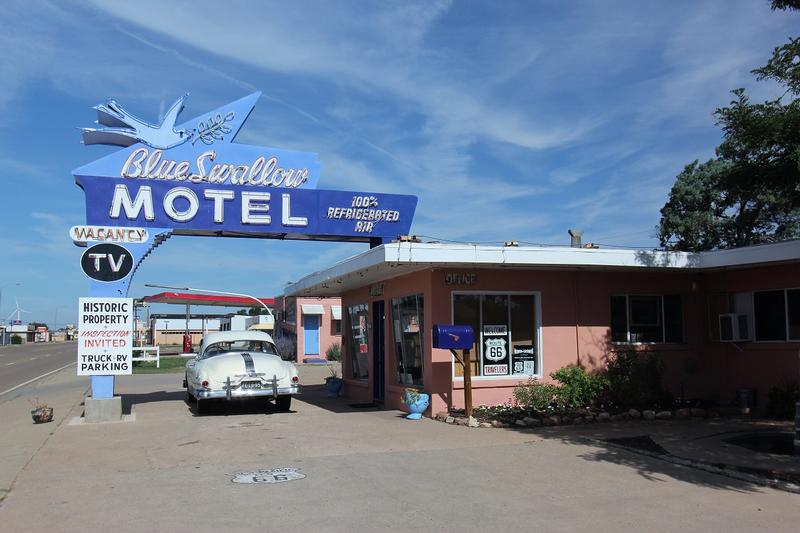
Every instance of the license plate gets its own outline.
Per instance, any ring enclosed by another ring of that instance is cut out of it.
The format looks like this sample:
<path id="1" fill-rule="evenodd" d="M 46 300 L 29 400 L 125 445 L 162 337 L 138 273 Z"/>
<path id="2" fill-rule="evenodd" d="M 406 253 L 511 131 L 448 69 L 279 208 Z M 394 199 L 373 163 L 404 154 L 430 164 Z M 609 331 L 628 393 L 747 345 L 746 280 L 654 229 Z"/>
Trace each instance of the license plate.
<path id="1" fill-rule="evenodd" d="M 260 382 L 252 381 L 246 381 L 241 383 L 241 389 L 244 390 L 260 389 L 261 388 L 261 384 Z"/>

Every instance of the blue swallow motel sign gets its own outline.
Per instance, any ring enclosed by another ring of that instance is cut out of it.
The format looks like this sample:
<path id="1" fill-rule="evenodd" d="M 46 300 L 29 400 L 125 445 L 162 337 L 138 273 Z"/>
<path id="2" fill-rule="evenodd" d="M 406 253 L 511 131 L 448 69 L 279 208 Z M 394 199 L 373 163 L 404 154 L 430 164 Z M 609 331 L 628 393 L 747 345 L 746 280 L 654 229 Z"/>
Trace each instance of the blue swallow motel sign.
<path id="1" fill-rule="evenodd" d="M 409 233 L 417 202 L 416 196 L 362 191 L 319 190 L 320 164 L 316 154 L 233 142 L 261 95 L 257 92 L 184 122 L 177 122 L 188 95 L 183 96 L 171 106 L 157 125 L 134 116 L 113 100 L 95 107 L 97 118 L 95 126 L 82 129 L 83 144 L 114 145 L 121 149 L 73 170 L 76 183 L 85 193 L 86 226 L 72 227 L 71 234 L 76 244 L 104 242 L 116 244 L 111 267 L 127 252 L 133 266 L 125 277 L 94 275 L 90 281 L 91 297 L 126 297 L 131 280 L 144 257 L 171 235 L 237 237 L 382 243 Z M 113 397 L 113 376 L 93 375 L 91 395 L 95 398 Z M 94 267 L 103 260 L 92 257 Z"/>

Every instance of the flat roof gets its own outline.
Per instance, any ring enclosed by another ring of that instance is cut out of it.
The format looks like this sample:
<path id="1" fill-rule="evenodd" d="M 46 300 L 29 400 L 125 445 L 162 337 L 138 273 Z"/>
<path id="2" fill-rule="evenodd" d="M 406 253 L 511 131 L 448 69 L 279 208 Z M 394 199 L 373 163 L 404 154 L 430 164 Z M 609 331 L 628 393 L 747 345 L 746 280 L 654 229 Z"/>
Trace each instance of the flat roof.
<path id="1" fill-rule="evenodd" d="M 800 261 L 800 239 L 778 243 L 697 253 L 613 248 L 588 248 L 524 246 L 494 246 L 463 244 L 400 242 L 385 244 L 348 258 L 326 269 L 308 275 L 283 289 L 286 296 L 328 296 L 428 268 L 489 268 L 581 270 L 644 270 L 651 269 L 685 271 L 702 271 L 745 268 L 755 266 Z"/>
<path id="2" fill-rule="evenodd" d="M 144 297 L 143 301 L 151 303 L 203 305 L 208 306 L 237 307 L 261 307 L 261 304 L 250 298 L 245 297 L 190 293 L 170 292 L 163 292 L 153 295 Z M 258 298 L 265 304 L 274 306 L 275 302 L 274 298 L 268 298 Z"/>

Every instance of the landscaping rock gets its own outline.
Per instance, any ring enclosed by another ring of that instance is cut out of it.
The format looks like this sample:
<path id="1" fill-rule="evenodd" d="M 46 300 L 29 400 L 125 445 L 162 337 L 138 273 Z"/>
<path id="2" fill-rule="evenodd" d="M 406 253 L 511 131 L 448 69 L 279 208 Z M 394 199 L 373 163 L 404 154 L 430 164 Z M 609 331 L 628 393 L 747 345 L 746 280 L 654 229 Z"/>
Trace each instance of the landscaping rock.
<path id="1" fill-rule="evenodd" d="M 673 418 L 672 417 L 672 413 L 669 411 L 664 410 L 666 411 L 661 411 L 657 413 L 656 412 L 655 418 L 660 420 Z"/>
<path id="2" fill-rule="evenodd" d="M 490 428 L 494 426 L 491 423 L 487 422 L 481 422 L 479 425 L 479 427 L 484 428 Z"/>
<path id="3" fill-rule="evenodd" d="M 610 420 L 611 416 L 608 412 L 601 412 L 596 416 L 596 420 L 599 422 L 605 422 Z"/>
<path id="4" fill-rule="evenodd" d="M 449 416 L 449 415 L 445 418 L 445 422 L 449 424 L 453 424 L 455 422 L 455 418 L 453 416 Z"/>
<path id="5" fill-rule="evenodd" d="M 677 409 L 673 415 L 677 418 L 687 418 L 691 416 L 691 410 L 687 408 L 683 408 L 681 409 Z"/>
<path id="6" fill-rule="evenodd" d="M 630 415 L 626 412 L 627 413 L 619 413 L 611 416 L 610 419 L 612 422 L 623 421 L 628 419 Z"/>
<path id="7" fill-rule="evenodd" d="M 515 421 L 515 425 L 518 426 L 523 427 L 527 427 L 527 425 L 523 419 L 518 419 Z"/>
<path id="8" fill-rule="evenodd" d="M 467 418 L 465 417 L 459 417 L 455 419 L 455 423 L 458 425 L 463 426 L 467 426 L 469 422 Z"/>
<path id="9" fill-rule="evenodd" d="M 641 417 L 642 416 L 640 411 L 636 409 L 633 408 L 629 409 L 628 414 L 630 418 L 637 419 Z"/>
<path id="10" fill-rule="evenodd" d="M 435 415 L 435 419 L 441 421 L 445 421 L 446 419 L 449 415 L 449 413 L 447 412 L 441 411 L 443 412 L 440 412 Z"/>
<path id="11" fill-rule="evenodd" d="M 572 421 L 573 424 L 583 424 L 585 423 L 584 418 L 585 417 L 579 416 L 577 417 L 575 417 Z"/>
<path id="12" fill-rule="evenodd" d="M 528 427 L 533 427 L 541 425 L 541 423 L 539 419 L 531 417 L 525 417 L 523 420 Z"/>
<path id="13" fill-rule="evenodd" d="M 498 428 L 509 427 L 509 425 L 501 421 L 497 420 L 492 420 L 491 423 L 492 427 Z"/>
<path id="14" fill-rule="evenodd" d="M 701 417 L 705 418 L 706 416 L 706 410 L 702 408 L 691 408 L 690 411 L 692 417 Z"/>
<path id="15" fill-rule="evenodd" d="M 479 427 L 479 423 L 478 422 L 474 417 L 469 417 L 468 422 L 468 427 L 475 428 Z"/>
<path id="16" fill-rule="evenodd" d="M 590 414 L 586 414 L 583 418 L 586 423 L 592 423 L 596 421 L 594 415 Z"/>
<path id="17" fill-rule="evenodd" d="M 562 423 L 562 417 L 558 415 L 550 415 L 551 416 L 547 417 L 551 422 L 550 426 L 551 425 L 558 425 Z"/>
<path id="18" fill-rule="evenodd" d="M 655 411 L 651 410 L 645 410 L 643 411 L 642 412 L 642 417 L 646 420 L 653 420 L 657 417 Z"/>

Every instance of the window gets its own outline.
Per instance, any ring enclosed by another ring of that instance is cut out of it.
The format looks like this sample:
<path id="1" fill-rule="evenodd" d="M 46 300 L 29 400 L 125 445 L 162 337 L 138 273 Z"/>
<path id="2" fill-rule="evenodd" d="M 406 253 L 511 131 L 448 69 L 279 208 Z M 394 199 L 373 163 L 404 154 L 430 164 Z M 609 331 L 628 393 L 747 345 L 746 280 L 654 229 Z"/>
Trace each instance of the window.
<path id="1" fill-rule="evenodd" d="M 424 346 L 423 342 L 424 320 L 423 314 L 424 298 L 422 294 L 392 299 L 393 336 L 395 345 L 396 371 L 396 378 L 398 383 L 406 385 L 423 386 L 423 364 Z"/>
<path id="2" fill-rule="evenodd" d="M 332 320 L 333 334 L 336 335 L 341 335 L 342 330 L 341 321 L 342 320 L 334 319 Z"/>
<path id="3" fill-rule="evenodd" d="M 271 342 L 258 340 L 234 340 L 215 343 L 206 348 L 203 358 L 208 358 L 223 354 L 234 352 L 260 352 L 274 355 L 278 355 L 276 348 Z"/>
<path id="4" fill-rule="evenodd" d="M 539 361 L 537 310 L 536 294 L 463 294 L 455 293 L 453 297 L 453 323 L 460 325 L 471 325 L 475 333 L 475 343 L 469 352 L 472 376 L 530 376 L 539 374 Z M 463 376 L 463 365 L 455 361 L 454 376 Z"/>
<path id="5" fill-rule="evenodd" d="M 611 300 L 611 342 L 626 343 L 678 343 L 683 342 L 683 330 L 682 299 L 680 295 L 612 295 Z"/>
<path id="6" fill-rule="evenodd" d="M 800 289 L 779 290 L 753 292 L 753 304 L 755 327 L 755 337 L 757 341 L 777 341 L 800 340 Z"/>
<path id="7" fill-rule="evenodd" d="M 365 303 L 347 307 L 348 328 L 349 334 L 348 342 L 352 369 L 352 377 L 359 379 L 367 379 L 369 375 L 368 367 L 369 361 L 369 332 L 368 307 Z"/>

